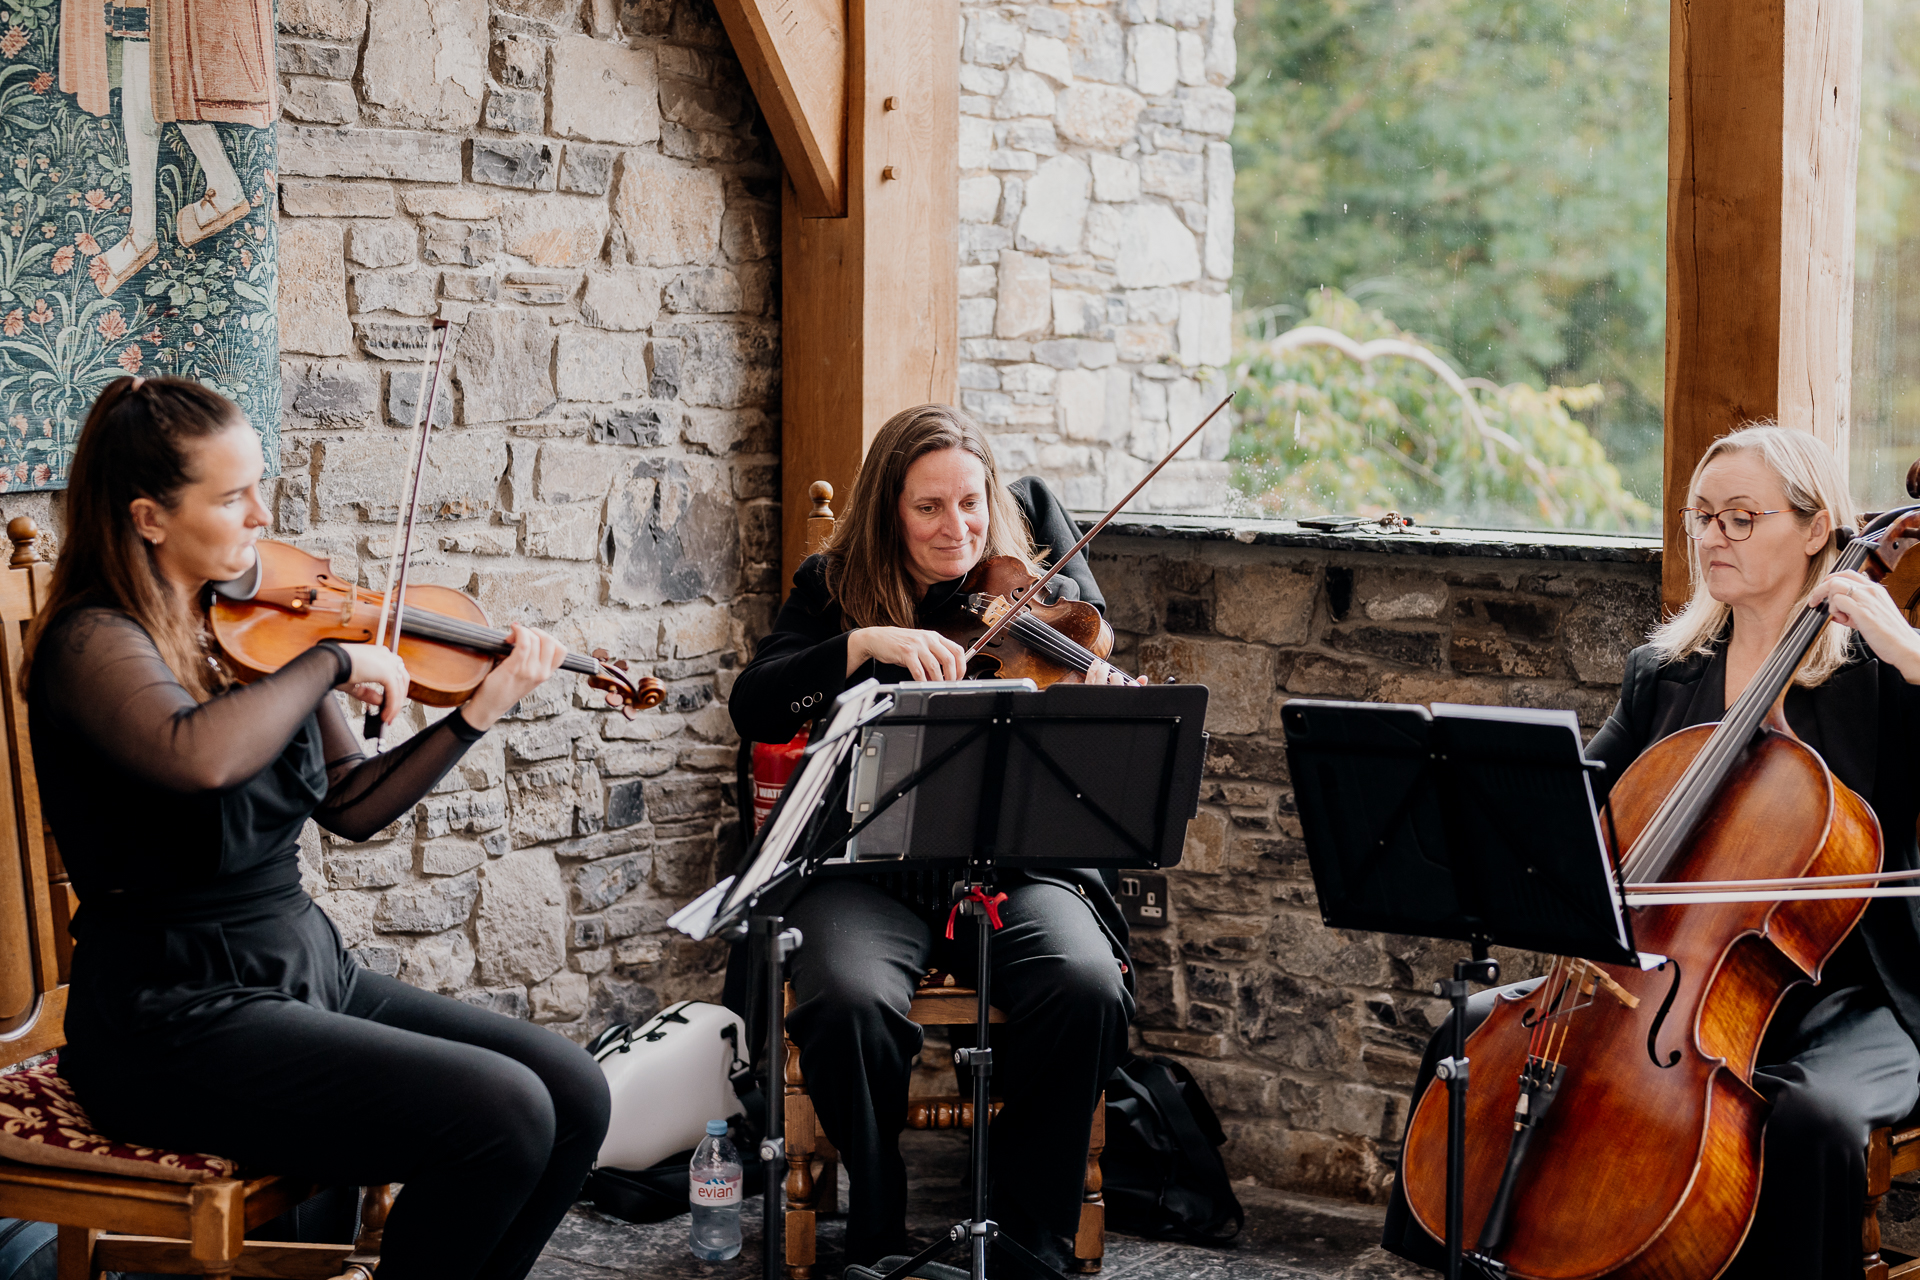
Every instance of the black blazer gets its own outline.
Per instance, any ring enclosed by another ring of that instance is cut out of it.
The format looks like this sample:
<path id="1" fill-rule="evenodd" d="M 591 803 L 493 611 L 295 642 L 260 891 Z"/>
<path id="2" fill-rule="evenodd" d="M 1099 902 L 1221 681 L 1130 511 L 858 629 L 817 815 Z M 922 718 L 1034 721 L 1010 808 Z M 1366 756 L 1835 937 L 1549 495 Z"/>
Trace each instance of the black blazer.
<path id="1" fill-rule="evenodd" d="M 850 675 L 846 674 L 847 643 L 842 612 L 826 586 L 824 556 L 809 556 L 794 574 L 794 588 L 776 618 L 773 631 L 758 644 L 753 661 L 740 674 L 729 697 L 729 709 L 738 733 L 748 741 L 784 743 L 824 713 L 842 690 L 870 678 L 893 684 L 912 679 L 906 669 L 870 660 Z M 1056 884 L 1082 896 L 1093 910 L 1123 969 L 1129 992 L 1135 980 L 1127 953 L 1129 929 L 1113 895 L 1112 874 L 1081 867 L 1015 872 L 1031 881 Z M 1008 486 L 1046 563 L 1079 540 L 1080 530 L 1059 500 L 1039 478 L 1026 477 Z M 1082 553 L 1072 557 L 1055 580 L 1060 598 L 1085 600 L 1104 612 L 1105 601 Z M 961 578 L 931 586 L 918 609 L 922 618 L 937 615 L 951 602 Z"/>
<path id="2" fill-rule="evenodd" d="M 1882 824 L 1887 871 L 1920 869 L 1920 847 L 1916 847 L 1916 819 L 1920 819 L 1920 685 L 1909 684 L 1895 667 L 1877 660 L 1861 646 L 1859 656 L 1817 688 L 1791 687 L 1784 708 L 1792 730 L 1821 756 L 1836 778 L 1868 803 Z M 1725 709 L 1725 647 L 1663 666 L 1649 645 L 1630 653 L 1619 704 L 1585 750 L 1589 758 L 1604 761 L 1608 769 L 1594 781 L 1601 797 L 1647 747 L 1683 727 L 1720 721 Z M 1856 933 L 1887 991 L 1894 1012 L 1910 1036 L 1920 1041 L 1920 898 L 1874 900 Z M 1835 965 L 1845 965 L 1838 954 L 1829 965 L 1829 982 Z"/>

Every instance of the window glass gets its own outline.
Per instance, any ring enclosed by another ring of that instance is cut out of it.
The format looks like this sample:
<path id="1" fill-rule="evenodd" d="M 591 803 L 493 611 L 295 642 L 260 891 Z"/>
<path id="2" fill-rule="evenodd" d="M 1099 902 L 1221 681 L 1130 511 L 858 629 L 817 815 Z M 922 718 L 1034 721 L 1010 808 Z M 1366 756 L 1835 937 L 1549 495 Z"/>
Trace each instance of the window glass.
<path id="1" fill-rule="evenodd" d="M 1237 501 L 1271 515 L 1407 513 L 1428 524 L 1653 532 L 1659 527 L 1664 349 L 1668 7 L 1664 0 L 1590 4 L 1543 0 L 1242 0 L 1236 146 L 1237 428 L 1230 451 Z"/>
<path id="2" fill-rule="evenodd" d="M 1920 451 L 1920 121 L 1920 5 L 1910 0 L 1865 0 L 1861 96 L 1862 123 L 1857 177 L 1852 387 L 1850 417 L 1850 478 L 1855 497 L 1872 510 L 1908 501 L 1903 486 L 1907 469 Z"/>

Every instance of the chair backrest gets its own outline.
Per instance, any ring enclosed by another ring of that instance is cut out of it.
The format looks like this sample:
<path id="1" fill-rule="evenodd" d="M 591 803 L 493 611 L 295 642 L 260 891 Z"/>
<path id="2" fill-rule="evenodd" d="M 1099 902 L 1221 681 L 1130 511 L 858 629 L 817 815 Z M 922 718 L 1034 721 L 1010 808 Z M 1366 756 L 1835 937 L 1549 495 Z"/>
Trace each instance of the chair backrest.
<path id="1" fill-rule="evenodd" d="M 810 485 L 809 494 L 812 504 L 807 520 L 805 554 L 810 555 L 824 550 L 833 532 L 835 519 L 829 505 L 834 495 L 832 485 L 825 481 L 816 481 Z"/>
<path id="2" fill-rule="evenodd" d="M 39 533 L 32 519 L 19 516 L 6 529 L 14 550 L 8 567 L 0 572 L 0 710 L 4 716 L 4 732 L 0 732 L 0 1067 L 10 1066 L 64 1044 L 63 1026 L 72 943 L 67 927 L 78 904 L 50 834 L 45 828 L 30 742 L 26 703 L 20 679 L 26 629 L 46 598 L 53 569 L 40 559 L 34 546 Z"/>

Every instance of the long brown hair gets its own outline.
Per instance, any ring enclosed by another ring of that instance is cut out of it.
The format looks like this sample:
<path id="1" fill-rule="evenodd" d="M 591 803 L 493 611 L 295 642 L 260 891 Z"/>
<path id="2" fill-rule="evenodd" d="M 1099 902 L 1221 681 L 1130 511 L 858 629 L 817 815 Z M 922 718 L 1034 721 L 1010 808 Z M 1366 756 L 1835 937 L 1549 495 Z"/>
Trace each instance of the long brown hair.
<path id="1" fill-rule="evenodd" d="M 190 444 L 246 422 L 237 404 L 189 379 L 124 377 L 111 383 L 95 402 L 82 429 L 70 467 L 66 499 L 67 529 L 53 572 L 49 594 L 28 635 L 24 654 L 29 668 L 44 628 L 74 603 L 89 599 L 114 605 L 135 619 L 149 633 L 166 665 L 197 700 L 204 701 L 226 686 L 224 675 L 206 659 L 202 602 L 182 599 L 156 566 L 151 549 L 132 522 L 131 503 L 144 496 L 171 510 L 189 481 Z"/>
<path id="2" fill-rule="evenodd" d="M 856 478 L 845 515 L 837 523 L 825 552 L 827 585 L 840 604 L 845 629 L 881 625 L 915 627 L 917 593 L 905 567 L 903 538 L 898 507 L 909 467 L 924 455 L 950 449 L 964 449 L 982 464 L 989 521 L 984 556 L 1015 556 L 1034 571 L 1037 554 L 1022 511 L 998 478 L 993 452 L 981 427 L 963 410 L 940 404 L 926 404 L 896 413 L 879 431 Z"/>

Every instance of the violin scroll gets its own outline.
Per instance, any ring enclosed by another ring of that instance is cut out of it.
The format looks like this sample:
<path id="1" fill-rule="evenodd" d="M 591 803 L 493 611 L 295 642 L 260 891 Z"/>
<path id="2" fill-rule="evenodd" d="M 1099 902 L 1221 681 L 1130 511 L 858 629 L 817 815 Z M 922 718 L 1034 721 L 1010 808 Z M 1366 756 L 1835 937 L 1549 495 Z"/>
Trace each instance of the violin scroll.
<path id="1" fill-rule="evenodd" d="M 632 719 L 636 711 L 651 709 L 664 702 L 665 688 L 659 680 L 650 676 L 634 677 L 628 673 L 626 659 L 612 660 L 605 649 L 595 649 L 591 654 L 599 670 L 588 677 L 589 685 L 604 694 L 607 706 L 619 709 L 628 719 Z"/>

